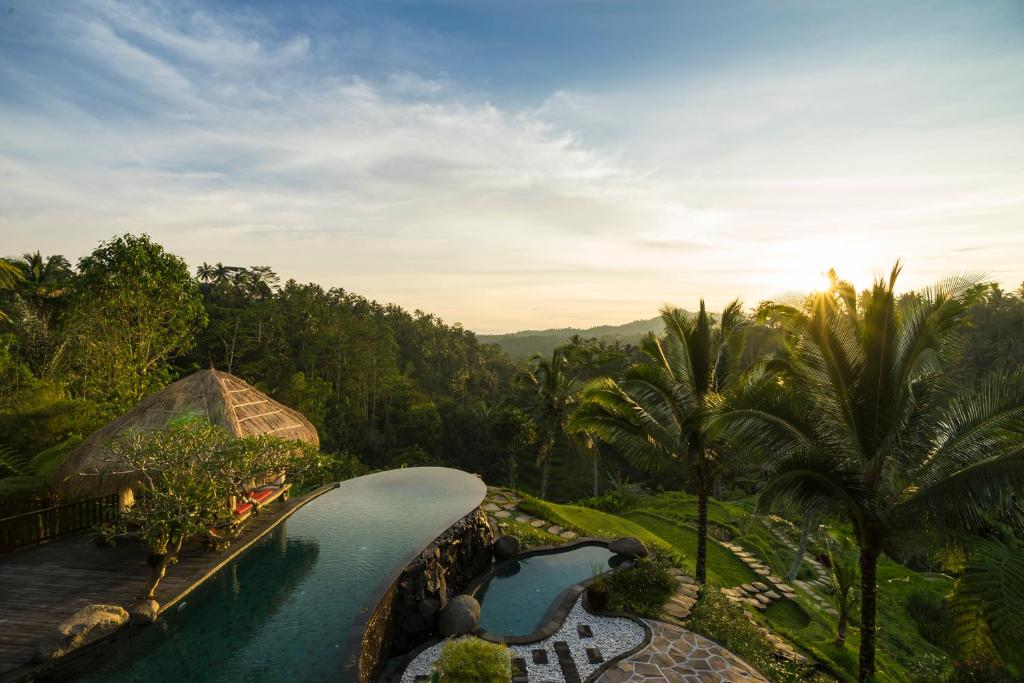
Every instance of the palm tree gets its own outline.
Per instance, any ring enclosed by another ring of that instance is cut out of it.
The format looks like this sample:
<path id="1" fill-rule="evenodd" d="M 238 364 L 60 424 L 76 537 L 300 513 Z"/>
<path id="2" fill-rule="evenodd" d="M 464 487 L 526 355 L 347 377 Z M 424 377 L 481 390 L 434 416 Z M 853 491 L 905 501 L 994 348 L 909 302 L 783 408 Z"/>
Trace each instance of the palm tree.
<path id="1" fill-rule="evenodd" d="M 197 269 L 197 277 L 201 282 L 208 283 L 212 282 L 214 280 L 216 273 L 216 269 L 205 261 Z"/>
<path id="2" fill-rule="evenodd" d="M 24 275 L 21 268 L 15 263 L 7 259 L 0 259 L 0 291 L 14 289 L 20 282 L 24 281 Z M 0 322 L 9 320 L 9 316 L 4 311 L 0 311 Z"/>
<path id="3" fill-rule="evenodd" d="M 571 372 L 570 365 L 561 349 L 555 349 L 549 362 L 536 354 L 532 359 L 532 365 L 520 374 L 518 381 L 532 391 L 534 400 L 534 417 L 537 427 L 537 435 L 540 445 L 537 462 L 542 468 L 540 497 L 545 499 L 549 482 L 551 458 L 557 441 L 564 438 L 572 445 L 577 445 L 576 433 L 568 430 L 567 425 L 578 398 L 579 384 Z"/>
<path id="4" fill-rule="evenodd" d="M 238 269 L 218 262 L 213 268 L 212 276 L 213 280 L 216 284 L 223 284 L 230 281 L 233 273 Z"/>
<path id="5" fill-rule="evenodd" d="M 742 350 L 742 332 L 745 322 L 740 301 L 734 301 L 724 310 L 717 326 L 701 300 L 698 314 L 691 315 L 680 309 L 665 307 L 661 312 L 666 334 L 665 344 L 652 334 L 645 338 L 640 347 L 648 359 L 628 368 L 622 381 L 602 377 L 588 384 L 583 391 L 581 408 L 573 420 L 572 428 L 586 431 L 611 444 L 622 455 L 640 469 L 655 472 L 683 465 L 698 496 L 698 518 L 695 578 L 702 583 L 706 581 L 708 503 L 713 483 L 721 468 L 723 454 L 707 433 L 708 419 L 717 413 L 722 401 L 722 393 L 738 376 L 738 360 Z"/>
<path id="6" fill-rule="evenodd" d="M 770 462 L 769 478 L 759 497 L 762 510 L 787 501 L 806 511 L 834 508 L 851 522 L 859 552 L 861 600 L 860 680 L 869 680 L 875 674 L 876 607 L 876 568 L 880 555 L 897 533 L 925 526 L 967 527 L 980 525 L 993 507 L 1010 511 L 1013 493 L 1024 487 L 1024 372 L 988 378 L 977 387 L 943 399 L 948 393 L 941 364 L 954 349 L 965 313 L 983 292 L 978 280 L 957 277 L 898 301 L 893 292 L 901 266 L 897 263 L 888 280 L 879 280 L 858 299 L 852 287 L 839 282 L 825 293 L 812 295 L 804 305 L 776 305 L 771 308 L 785 328 L 789 352 L 789 371 L 745 386 L 722 419 L 722 435 L 736 447 L 763 454 Z"/>
<path id="7" fill-rule="evenodd" d="M 833 540 L 826 533 L 826 540 L 829 560 L 833 594 L 838 612 L 837 633 L 835 643 L 840 647 L 845 644 L 846 635 L 850 612 L 856 597 L 855 592 L 858 576 L 858 559 L 856 555 L 856 549 L 849 537 L 842 535 L 833 548 Z"/>

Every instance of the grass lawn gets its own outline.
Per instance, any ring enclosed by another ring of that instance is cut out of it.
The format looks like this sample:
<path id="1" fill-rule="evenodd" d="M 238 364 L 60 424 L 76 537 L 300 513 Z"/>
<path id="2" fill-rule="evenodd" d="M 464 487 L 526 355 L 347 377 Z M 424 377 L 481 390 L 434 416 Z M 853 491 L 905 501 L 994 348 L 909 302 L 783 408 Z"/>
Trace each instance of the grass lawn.
<path id="1" fill-rule="evenodd" d="M 644 527 L 669 543 L 687 557 L 687 569 L 693 573 L 696 554 L 697 534 L 695 529 L 672 521 L 645 511 L 624 512 L 624 517 Z M 708 558 L 708 581 L 723 587 L 731 587 L 762 580 L 759 576 L 738 558 L 711 538 L 707 545 Z"/>
<path id="2" fill-rule="evenodd" d="M 555 504 L 524 495 L 519 507 L 524 511 L 565 528 L 573 530 L 582 535 L 606 538 L 613 538 L 625 536 L 632 536 L 640 539 L 646 543 L 664 547 L 671 547 L 672 545 L 644 527 L 634 522 L 619 516 L 579 506 Z"/>

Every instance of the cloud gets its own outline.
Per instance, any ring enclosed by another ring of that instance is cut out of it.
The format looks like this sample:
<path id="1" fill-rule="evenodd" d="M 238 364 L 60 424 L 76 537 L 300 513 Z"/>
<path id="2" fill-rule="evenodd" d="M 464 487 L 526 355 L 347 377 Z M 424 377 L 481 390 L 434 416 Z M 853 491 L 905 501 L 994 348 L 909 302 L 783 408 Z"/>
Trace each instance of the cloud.
<path id="1" fill-rule="evenodd" d="M 992 101 L 1012 94 L 998 79 L 1015 65 L 1015 55 L 987 58 L 950 76 L 971 98 L 945 98 L 949 82 L 924 69 L 843 63 L 812 64 L 790 71 L 735 67 L 675 81 L 605 83 L 602 88 L 562 87 L 540 103 L 504 104 L 431 65 L 431 56 L 445 49 L 436 36 L 401 25 L 364 25 L 353 19 L 330 33 L 249 11 L 225 12 L 188 3 L 90 1 L 34 7 L 22 29 L 1 47 L 0 86 L 10 96 L 0 103 L 0 236 L 13 252 L 35 249 L 78 257 L 118 231 L 146 231 L 191 262 L 270 263 L 284 276 L 315 281 L 434 312 L 484 331 L 630 320 L 648 316 L 665 300 L 689 307 L 702 295 L 715 307 L 739 294 L 749 301 L 813 283 L 832 264 L 861 284 L 901 256 L 908 265 L 906 285 L 922 284 L 946 272 L 981 265 L 1000 278 L 1019 279 L 1022 180 L 1020 123 Z M 991 251 L 953 252 L 969 239 L 1002 245 L 1000 265 Z M 986 68 L 996 75 L 977 85 Z"/>

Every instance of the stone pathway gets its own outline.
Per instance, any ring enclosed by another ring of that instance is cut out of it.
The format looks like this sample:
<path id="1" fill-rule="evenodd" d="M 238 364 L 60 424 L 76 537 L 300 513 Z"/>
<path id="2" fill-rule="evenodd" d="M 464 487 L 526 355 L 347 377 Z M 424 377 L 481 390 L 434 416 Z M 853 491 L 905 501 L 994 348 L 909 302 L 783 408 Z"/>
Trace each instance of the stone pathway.
<path id="1" fill-rule="evenodd" d="M 493 524 L 498 528 L 501 523 L 511 520 L 543 530 L 565 541 L 570 541 L 577 538 L 578 534 L 542 519 L 534 517 L 519 510 L 518 505 L 521 499 L 510 490 L 496 487 L 488 487 L 483 508 L 487 513 Z"/>
<path id="2" fill-rule="evenodd" d="M 712 641 L 677 626 L 657 621 L 645 621 L 652 631 L 652 641 L 646 648 L 611 667 L 596 679 L 598 683 L 631 683 L 667 681 L 673 683 L 716 683 L 721 682 L 768 683 L 766 679 L 748 664 Z"/>

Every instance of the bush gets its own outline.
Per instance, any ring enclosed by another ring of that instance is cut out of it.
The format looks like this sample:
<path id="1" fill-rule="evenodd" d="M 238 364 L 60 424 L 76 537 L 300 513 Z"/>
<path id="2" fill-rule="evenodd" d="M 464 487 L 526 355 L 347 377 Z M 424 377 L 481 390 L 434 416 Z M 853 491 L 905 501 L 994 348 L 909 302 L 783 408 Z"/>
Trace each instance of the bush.
<path id="1" fill-rule="evenodd" d="M 438 680 L 442 683 L 507 683 L 511 678 L 511 655 L 506 645 L 488 642 L 472 636 L 446 641 L 441 650 L 440 656 L 433 668 L 439 676 Z"/>
<path id="2" fill-rule="evenodd" d="M 540 529 L 532 527 L 528 525 L 509 521 L 498 522 L 498 530 L 500 535 L 507 535 L 515 537 L 519 542 L 522 549 L 526 549 L 541 546 L 551 545 L 562 541 L 560 539 Z"/>
<path id="3" fill-rule="evenodd" d="M 625 491 L 613 491 L 597 497 L 592 497 L 581 499 L 574 504 L 576 505 L 610 513 L 617 513 L 622 511 L 631 505 L 637 497 Z"/>
<path id="4" fill-rule="evenodd" d="M 806 681 L 806 674 L 795 664 L 777 659 L 774 654 L 772 645 L 749 618 L 743 608 L 726 599 L 718 589 L 706 584 L 701 590 L 699 599 L 693 608 L 687 625 L 690 629 L 716 642 L 751 664 L 772 681 Z"/>
<path id="5" fill-rule="evenodd" d="M 601 580 L 602 586 L 608 593 L 608 609 L 612 611 L 632 613 L 652 617 L 658 617 L 661 607 L 676 590 L 678 582 L 668 571 L 670 564 L 665 560 L 654 557 L 635 560 L 633 568 L 613 571 Z"/>
<path id="6" fill-rule="evenodd" d="M 922 591 L 908 593 L 905 605 L 906 611 L 913 621 L 922 637 L 929 642 L 938 647 L 950 650 L 950 634 L 954 632 L 954 625 L 948 606 L 941 597 L 931 593 Z"/>

